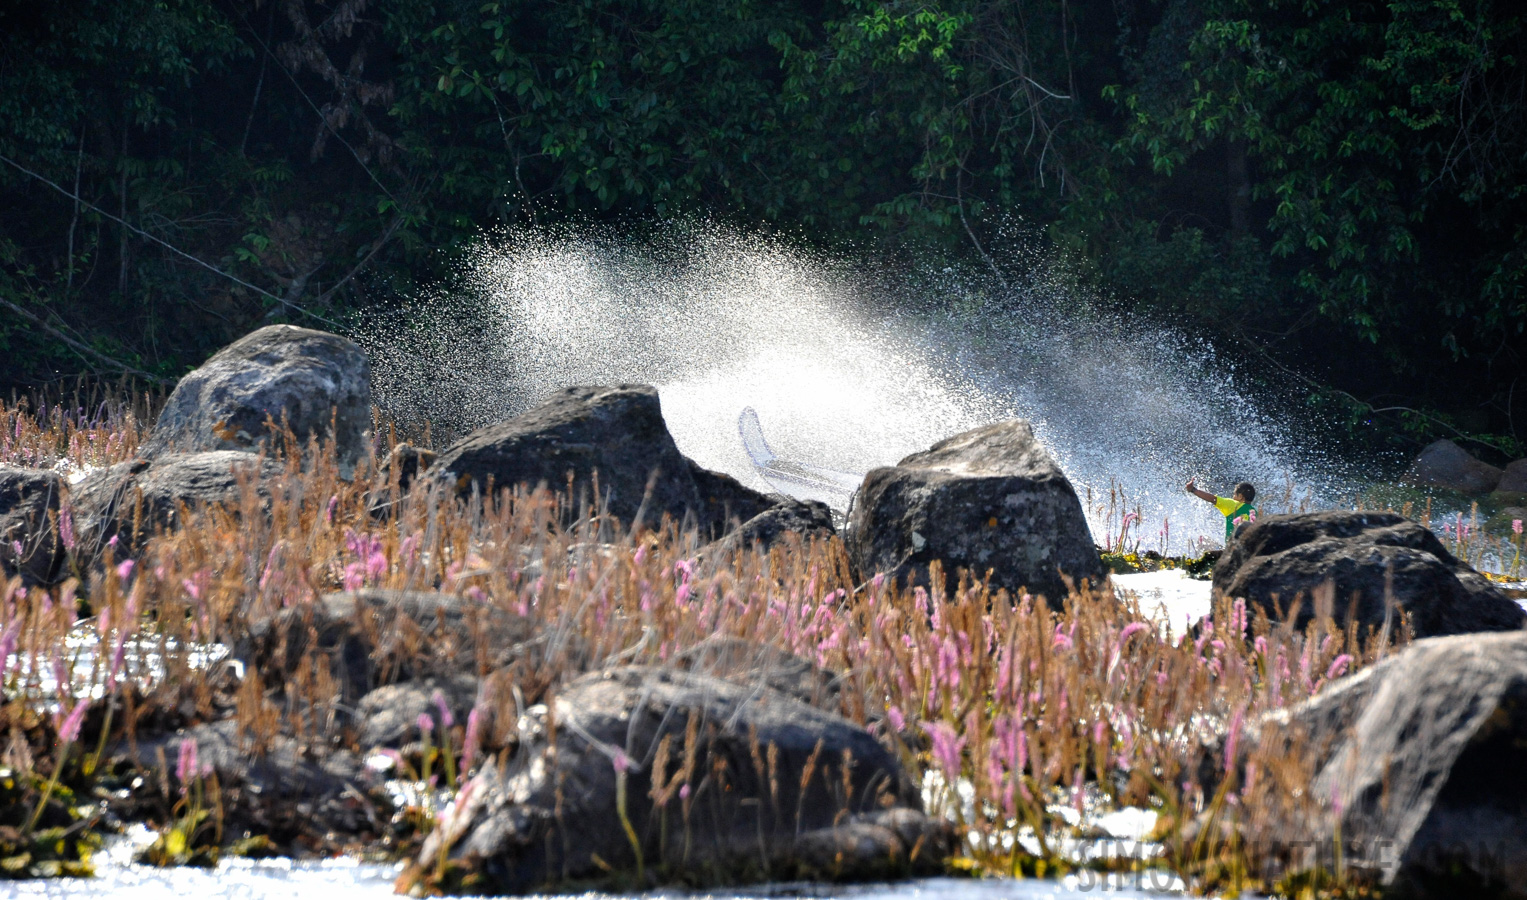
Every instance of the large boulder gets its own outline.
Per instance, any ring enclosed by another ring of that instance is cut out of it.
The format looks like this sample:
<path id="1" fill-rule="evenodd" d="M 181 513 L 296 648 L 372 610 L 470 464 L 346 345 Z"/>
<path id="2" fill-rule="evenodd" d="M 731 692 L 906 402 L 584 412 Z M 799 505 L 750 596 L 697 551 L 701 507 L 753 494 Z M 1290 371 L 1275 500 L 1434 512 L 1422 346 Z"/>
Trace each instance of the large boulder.
<path id="1" fill-rule="evenodd" d="M 1486 494 L 1496 489 L 1503 476 L 1502 470 L 1479 460 L 1450 440 L 1441 439 L 1425 447 L 1414 461 L 1406 477 L 1407 481 L 1425 487 L 1438 487 L 1470 494 Z"/>
<path id="2" fill-rule="evenodd" d="M 242 509 L 246 501 L 266 497 L 271 484 L 283 474 L 282 466 L 258 453 L 226 450 L 192 453 L 167 453 L 151 459 L 140 458 L 94 472 L 71 491 L 70 506 L 77 543 L 74 553 L 83 560 L 93 560 L 115 536 L 118 558 L 131 553 L 156 532 L 178 526 L 183 512 L 218 504 L 230 509 Z"/>
<path id="3" fill-rule="evenodd" d="M 729 555 L 756 548 L 766 552 L 776 545 L 785 544 L 794 536 L 802 542 L 829 539 L 837 535 L 830 507 L 820 501 L 798 499 L 775 495 L 776 505 L 741 523 L 739 527 L 701 549 L 698 556 L 704 559 L 723 559 Z"/>
<path id="4" fill-rule="evenodd" d="M 1293 808 L 1272 843 L 1294 848 L 1289 862 L 1301 868 L 1300 855 L 1328 863 L 1338 849 L 1348 867 L 1369 873 L 1385 886 L 1384 897 L 1527 897 L 1527 770 L 1522 749 L 1527 746 L 1527 633 L 1461 635 L 1420 641 L 1393 657 L 1334 684 L 1301 705 L 1266 716 L 1251 728 L 1252 741 L 1273 741 L 1272 755 L 1301 754 L 1315 775 L 1309 796 L 1322 802 Z"/>
<path id="5" fill-rule="evenodd" d="M 693 884 L 790 878 L 875 877 L 936 868 L 948 852 L 948 829 L 920 813 L 918 795 L 894 756 L 859 726 L 760 684 L 740 684 L 702 674 L 644 667 L 629 667 L 589 674 L 568 685 L 548 706 L 532 710 L 520 726 L 526 741 L 507 765 L 488 764 L 475 776 L 420 852 L 418 867 L 399 884 L 425 879 L 441 859 L 476 876 L 472 890 L 517 893 L 614 876 L 615 883 L 638 887 L 637 869 Z"/>
<path id="6" fill-rule="evenodd" d="M 332 443 L 345 477 L 350 477 L 357 462 L 367 453 L 371 423 L 370 365 L 359 345 L 334 334 L 286 325 L 274 325 L 257 330 L 219 351 L 200 367 L 182 378 L 169 398 L 141 452 L 148 457 L 171 451 L 254 450 L 270 447 L 272 436 L 287 426 L 304 445 L 313 436 Z"/>
<path id="7" fill-rule="evenodd" d="M 176 797 L 184 785 L 179 781 L 180 765 L 183 744 L 195 745 L 194 759 L 202 773 L 216 774 L 216 799 L 224 835 L 254 834 L 270 841 L 285 855 L 337 854 L 346 848 L 380 839 L 385 826 L 378 818 L 378 808 L 386 810 L 387 799 L 380 790 L 382 777 L 353 752 L 283 733 L 259 734 L 257 728 L 242 727 L 235 717 L 163 734 L 138 736 L 109 745 L 107 755 L 112 770 L 137 769 L 146 788 L 135 795 L 113 797 L 109 802 L 123 818 L 136 819 L 155 816 L 164 796 Z"/>
<path id="8" fill-rule="evenodd" d="M 522 415 L 476 431 L 442 452 L 426 474 L 427 479 L 460 492 L 542 485 L 565 491 L 571 476 L 574 499 L 593 504 L 596 472 L 598 498 L 613 515 L 630 525 L 640 513 L 648 526 L 666 514 L 682 520 L 688 515 L 704 532 L 717 533 L 731 520 L 746 521 L 773 505 L 769 498 L 740 484 L 729 476 L 702 469 L 681 454 L 663 420 L 656 389 L 645 384 L 567 388 L 552 395 L 544 404 Z"/>
<path id="9" fill-rule="evenodd" d="M 1076 493 L 1055 461 L 1036 439 L 1028 422 L 1012 420 L 981 427 L 941 441 L 926 451 L 907 456 L 895 466 L 869 471 L 849 516 L 847 546 L 855 565 L 864 573 L 880 572 L 925 584 L 929 562 L 942 559 L 946 572 L 964 568 L 979 580 L 990 570 L 992 588 L 1023 589 L 1057 600 L 1069 592 L 1065 579 L 1101 581 L 1103 569 Z"/>
<path id="10" fill-rule="evenodd" d="M 282 689 L 288 682 L 310 675 L 299 670 L 315 665 L 323 665 L 341 703 L 349 707 L 376 688 L 389 683 L 433 677 L 477 676 L 506 666 L 527 653 L 535 632 L 532 622 L 487 602 L 444 593 L 373 588 L 326 595 L 312 602 L 294 605 L 250 622 L 246 636 L 233 648 L 233 655 L 260 676 L 267 688 Z"/>
<path id="11" fill-rule="evenodd" d="M 55 528 L 65 487 L 63 480 L 56 472 L 0 465 L 0 584 L 17 574 L 28 584 L 48 584 L 56 578 L 66 553 Z"/>
<path id="12" fill-rule="evenodd" d="M 1294 626 L 1301 629 L 1319 612 L 1330 613 L 1343 628 L 1353 618 L 1361 630 L 1383 627 L 1387 617 L 1394 629 L 1400 628 L 1399 611 L 1403 611 L 1416 637 L 1518 629 L 1527 623 L 1527 612 L 1500 592 L 1490 581 L 1451 555 L 1431 531 L 1399 515 L 1384 513 L 1330 511 L 1267 517 L 1245 529 L 1214 568 L 1213 589 L 1263 608 L 1275 622 L 1299 604 Z"/>
<path id="13" fill-rule="evenodd" d="M 1502 476 L 1494 489 L 1499 492 L 1527 495 L 1527 459 L 1521 459 L 1508 464 L 1503 471 Z"/>
<path id="14" fill-rule="evenodd" d="M 1501 479 L 1489 498 L 1490 503 L 1498 508 L 1519 509 L 1527 506 L 1527 459 L 1514 461 L 1506 466 Z M 1520 514 L 1505 518 L 1521 518 Z M 1500 511 L 1496 517 L 1500 518 Z"/>
<path id="15" fill-rule="evenodd" d="M 450 676 L 419 678 L 371 689 L 355 706 L 356 744 L 362 751 L 374 748 L 400 748 L 410 741 L 421 740 L 420 716 L 430 716 L 430 724 L 440 727 L 439 705 L 443 703 L 455 722 L 464 722 L 478 699 L 480 680 L 473 674 L 460 673 Z"/>

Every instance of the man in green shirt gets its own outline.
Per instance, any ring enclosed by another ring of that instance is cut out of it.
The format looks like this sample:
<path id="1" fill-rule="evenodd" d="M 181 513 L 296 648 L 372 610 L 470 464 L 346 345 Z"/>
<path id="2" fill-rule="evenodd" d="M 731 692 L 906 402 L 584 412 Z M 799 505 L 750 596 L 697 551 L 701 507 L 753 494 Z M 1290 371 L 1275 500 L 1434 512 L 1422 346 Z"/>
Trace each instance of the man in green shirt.
<path id="1" fill-rule="evenodd" d="M 1225 518 L 1226 535 L 1225 540 L 1227 545 L 1232 540 L 1240 526 L 1255 522 L 1258 516 L 1258 509 L 1253 504 L 1256 493 L 1254 486 L 1247 482 L 1237 484 L 1230 498 L 1220 497 L 1196 487 L 1196 479 L 1190 479 L 1186 486 L 1188 492 L 1213 505 Z"/>

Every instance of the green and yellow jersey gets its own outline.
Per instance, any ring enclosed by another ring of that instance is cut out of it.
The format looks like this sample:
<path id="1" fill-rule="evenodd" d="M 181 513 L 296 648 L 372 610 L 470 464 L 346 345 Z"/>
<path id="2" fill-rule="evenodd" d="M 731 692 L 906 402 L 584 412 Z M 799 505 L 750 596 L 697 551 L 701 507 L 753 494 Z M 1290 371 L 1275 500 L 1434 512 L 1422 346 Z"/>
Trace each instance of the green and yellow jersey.
<path id="1" fill-rule="evenodd" d="M 1214 503 L 1215 508 L 1225 516 L 1226 530 L 1226 535 L 1225 539 L 1227 543 L 1233 538 L 1236 528 L 1243 524 L 1253 523 L 1257 520 L 1258 510 L 1253 504 L 1240 501 L 1230 498 L 1216 496 Z"/>

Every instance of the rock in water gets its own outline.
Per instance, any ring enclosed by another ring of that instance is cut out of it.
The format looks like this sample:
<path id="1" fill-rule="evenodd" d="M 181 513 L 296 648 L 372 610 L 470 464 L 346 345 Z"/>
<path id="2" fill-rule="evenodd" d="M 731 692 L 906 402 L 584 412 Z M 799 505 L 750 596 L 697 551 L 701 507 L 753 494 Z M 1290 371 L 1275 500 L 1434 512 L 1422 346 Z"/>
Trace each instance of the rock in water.
<path id="1" fill-rule="evenodd" d="M 472 889 L 516 893 L 610 876 L 634 887 L 638 867 L 687 883 L 733 883 L 783 877 L 850 878 L 935 870 L 948 852 L 948 829 L 920 813 L 918 797 L 895 757 L 865 731 L 846 720 L 757 683 L 746 685 L 694 672 L 629 667 L 584 675 L 521 723 L 525 743 L 504 767 L 490 763 L 464 788 L 455 808 L 426 841 L 416 869 L 404 881 L 423 879 L 442 856 L 478 874 Z"/>
<path id="2" fill-rule="evenodd" d="M 1497 491 L 1521 494 L 1527 494 L 1527 459 L 1521 459 L 1508 464 L 1503 471 L 1501 479 L 1496 487 Z"/>
<path id="3" fill-rule="evenodd" d="M 928 564 L 939 559 L 951 574 L 960 567 L 979 580 L 991 569 L 991 587 L 1015 591 L 1020 588 L 1058 600 L 1068 593 L 1064 578 L 1100 582 L 1104 573 L 1077 495 L 1058 465 L 1035 438 L 1028 422 L 1010 420 L 978 428 L 941 441 L 928 450 L 906 457 L 894 467 L 873 469 L 866 477 L 849 517 L 847 545 L 852 559 L 863 573 L 881 572 L 925 584 Z"/>
<path id="4" fill-rule="evenodd" d="M 1527 459 L 1521 459 L 1508 464 L 1505 468 L 1501 479 L 1489 499 L 1492 503 L 1500 507 L 1527 507 Z M 1508 523 L 1510 518 L 1521 518 L 1520 514 L 1507 517 Z"/>
<path id="5" fill-rule="evenodd" d="M 348 706 L 387 681 L 467 675 L 506 666 L 525 651 L 523 645 L 533 637 L 533 623 L 489 603 L 444 593 L 368 588 L 353 592 L 328 594 L 312 602 L 296 604 L 250 623 L 247 636 L 233 648 L 233 656 L 260 675 L 266 685 L 279 688 L 316 658 L 325 660 L 339 700 Z"/>
<path id="6" fill-rule="evenodd" d="M 664 513 L 682 519 L 689 514 L 703 530 L 716 532 L 731 519 L 746 521 L 772 505 L 768 498 L 725 475 L 701 469 L 680 453 L 663 420 L 656 389 L 645 384 L 567 388 L 554 394 L 538 408 L 499 424 L 480 429 L 443 451 L 426 473 L 426 480 L 447 484 L 459 492 L 508 488 L 544 484 L 556 491 L 566 490 L 571 474 L 575 500 L 593 504 L 596 471 L 599 499 L 607 504 L 608 511 L 630 525 L 641 510 L 645 525 L 654 525 Z"/>
<path id="7" fill-rule="evenodd" d="M 456 721 L 465 722 L 478 696 L 479 680 L 475 675 L 460 673 L 450 676 L 413 679 L 372 689 L 356 703 L 354 717 L 357 728 L 357 746 L 363 750 L 375 748 L 402 748 L 408 740 L 436 739 L 435 735 L 421 735 L 420 716 L 430 716 L 434 725 L 444 727 L 443 723 L 433 721 L 439 710 L 438 704 L 443 702 Z"/>
<path id="8" fill-rule="evenodd" d="M 1502 478 L 1502 470 L 1479 460 L 1450 440 L 1442 439 L 1425 447 L 1413 463 L 1405 479 L 1420 486 L 1439 487 L 1471 494 L 1487 494 L 1494 490 Z"/>
<path id="9" fill-rule="evenodd" d="M 359 345 L 334 334 L 286 325 L 274 325 L 257 330 L 219 351 L 200 367 L 182 378 L 169 398 L 142 452 L 148 458 L 169 451 L 253 450 L 267 446 L 274 429 L 289 426 L 303 445 L 313 436 L 333 443 L 344 476 L 350 477 L 357 462 L 366 454 L 371 424 L 370 365 Z"/>
<path id="10" fill-rule="evenodd" d="M 117 559 L 133 552 L 156 531 L 177 526 L 182 506 L 189 510 L 218 503 L 233 509 L 243 504 L 246 487 L 262 497 L 270 482 L 282 476 L 282 466 L 256 453 L 226 450 L 194 453 L 166 453 L 154 458 L 129 461 L 92 474 L 74 489 L 70 502 L 77 539 L 75 555 L 84 562 L 92 561 L 113 537 L 118 538 Z"/>
<path id="11" fill-rule="evenodd" d="M 1478 573 L 1452 556 L 1431 531 L 1396 514 L 1338 511 L 1266 517 L 1243 531 L 1214 569 L 1213 589 L 1262 607 L 1275 622 L 1292 609 L 1296 598 L 1302 596 L 1294 627 L 1303 629 L 1321 606 L 1344 628 L 1351 615 L 1362 629 L 1382 627 L 1386 616 L 1386 593 L 1405 612 L 1416 637 L 1517 629 L 1527 622 L 1527 613 Z M 1321 587 L 1329 582 L 1334 590 L 1327 597 Z M 1392 617 L 1392 627 L 1399 629 L 1398 617 Z"/>
<path id="12" fill-rule="evenodd" d="M 1279 841 L 1327 860 L 1340 840 L 1346 865 L 1373 873 L 1386 888 L 1385 896 L 1428 897 L 1527 897 L 1527 771 L 1522 748 L 1527 745 L 1527 633 L 1465 635 L 1420 641 L 1379 664 L 1335 684 L 1298 706 L 1269 715 L 1256 724 L 1264 739 L 1302 746 L 1316 773 L 1311 796 L 1339 800 L 1337 807 L 1298 812 Z"/>
<path id="13" fill-rule="evenodd" d="M 812 500 L 799 500 L 774 494 L 777 505 L 745 521 L 736 529 L 703 548 L 697 555 L 703 559 L 723 558 L 730 554 L 757 548 L 765 552 L 777 544 L 786 545 L 790 538 L 786 535 L 796 535 L 803 544 L 812 540 L 824 540 L 836 536 L 831 509 L 823 502 Z"/>
<path id="14" fill-rule="evenodd" d="M 29 584 L 47 584 L 54 580 L 64 559 L 64 550 L 55 527 L 65 483 L 56 472 L 0 465 L 0 583 L 18 574 Z"/>

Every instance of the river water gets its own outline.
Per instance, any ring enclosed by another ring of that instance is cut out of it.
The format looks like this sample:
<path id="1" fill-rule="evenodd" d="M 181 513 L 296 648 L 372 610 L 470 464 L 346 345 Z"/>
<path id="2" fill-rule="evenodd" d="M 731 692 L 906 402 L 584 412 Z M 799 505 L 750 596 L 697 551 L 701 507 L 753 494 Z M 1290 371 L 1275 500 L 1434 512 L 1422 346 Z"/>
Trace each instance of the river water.
<path id="1" fill-rule="evenodd" d="M 138 866 L 106 868 L 97 879 L 68 879 L 0 882 L 0 898 L 90 898 L 107 895 L 114 900 L 162 900 L 176 896 L 198 900 L 288 900 L 292 898 L 321 898 L 325 900 L 382 900 L 391 896 L 398 867 L 341 860 L 302 862 L 278 859 L 225 862 L 215 870 L 181 868 L 166 870 Z M 632 898 L 702 900 L 758 900 L 769 896 L 853 900 L 1054 900 L 1095 896 L 1138 898 L 1182 893 L 1165 873 L 1153 873 L 1161 889 L 1152 886 L 1152 872 L 1137 876 L 1107 875 L 1088 873 L 1059 880 L 977 880 L 927 879 L 897 883 L 856 886 L 794 884 L 724 892 L 656 892 L 622 896 Z M 609 896 L 591 893 L 576 895 L 537 895 L 594 900 Z"/>

